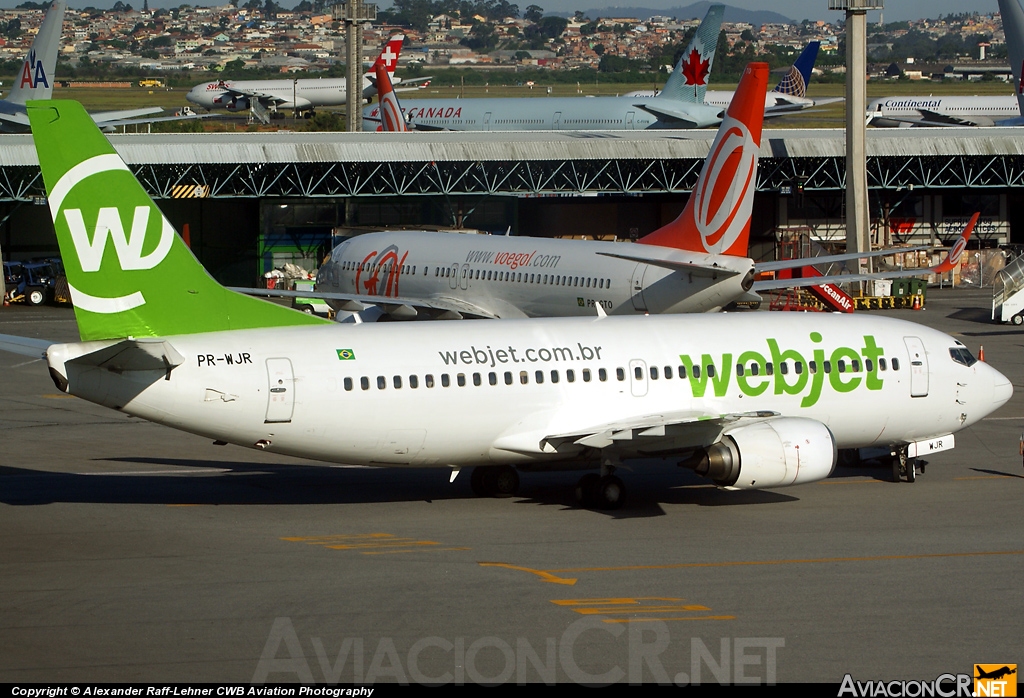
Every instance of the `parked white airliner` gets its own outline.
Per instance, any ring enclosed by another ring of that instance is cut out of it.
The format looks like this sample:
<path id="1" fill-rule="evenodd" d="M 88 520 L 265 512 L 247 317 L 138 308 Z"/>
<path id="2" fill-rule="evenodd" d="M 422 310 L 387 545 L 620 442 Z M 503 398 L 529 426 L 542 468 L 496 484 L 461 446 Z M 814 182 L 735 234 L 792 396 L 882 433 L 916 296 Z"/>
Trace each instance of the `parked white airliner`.
<path id="1" fill-rule="evenodd" d="M 303 78 L 297 79 L 237 80 L 223 80 L 204 83 L 193 87 L 186 96 L 187 100 L 208 110 L 222 109 L 239 112 L 253 110 L 258 116 L 279 110 L 299 109 L 304 112 L 312 112 L 317 107 L 341 106 L 347 103 L 346 78 Z M 384 66 L 395 85 L 403 81 L 394 76 L 405 35 L 397 34 L 390 37 L 377 59 L 362 79 L 362 90 L 364 98 L 368 99 L 376 94 L 375 68 L 379 63 Z M 426 78 L 411 81 L 415 83 Z"/>
<path id="2" fill-rule="evenodd" d="M 950 448 L 955 432 L 985 417 L 1012 397 L 1012 384 L 994 368 L 975 360 L 958 340 L 926 327 L 890 318 L 795 314 L 764 314 L 562 318 L 470 323 L 366 323 L 347 327 L 228 291 L 210 278 L 79 104 L 55 101 L 30 103 L 29 116 L 82 341 L 66 343 L 0 335 L 0 348 L 45 359 L 57 389 L 122 412 L 220 441 L 331 462 L 432 467 L 450 469 L 453 479 L 464 466 L 483 466 L 470 481 L 481 491 L 516 491 L 519 469 L 569 461 L 601 465 L 601 475 L 587 475 L 577 485 L 582 502 L 611 508 L 622 504 L 625 487 L 613 471 L 625 458 L 675 458 L 726 488 L 747 489 L 793 485 L 828 478 L 840 448 L 892 446 L 913 454 Z"/>

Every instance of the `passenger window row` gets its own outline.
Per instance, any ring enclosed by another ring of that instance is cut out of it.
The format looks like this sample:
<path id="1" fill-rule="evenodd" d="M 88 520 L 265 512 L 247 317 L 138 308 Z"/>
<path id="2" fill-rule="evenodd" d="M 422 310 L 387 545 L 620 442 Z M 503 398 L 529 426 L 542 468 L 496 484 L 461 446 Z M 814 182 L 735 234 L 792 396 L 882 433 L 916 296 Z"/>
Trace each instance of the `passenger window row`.
<path id="1" fill-rule="evenodd" d="M 492 385 L 519 385 L 552 383 L 556 384 L 561 382 L 576 383 L 578 378 L 585 383 L 593 382 L 594 375 L 591 369 L 585 368 L 577 373 L 576 369 L 521 371 L 517 374 L 511 371 L 464 374 L 460 373 L 454 375 L 454 384 L 463 388 L 471 382 L 473 386 Z M 418 389 L 421 384 L 426 388 L 433 388 L 437 385 L 447 388 L 452 386 L 452 374 L 443 373 L 436 382 L 433 374 L 424 375 L 421 382 L 419 375 L 410 375 L 405 379 L 399 375 L 392 376 L 390 382 L 386 376 L 378 376 L 373 380 L 365 376 L 358 378 L 361 390 L 370 390 L 372 383 L 379 390 L 387 389 L 389 384 L 395 389 L 401 389 L 406 385 L 411 389 Z M 716 368 L 712 363 L 705 366 L 649 366 L 648 375 L 651 380 L 679 378 L 684 380 L 688 374 L 699 379 L 703 370 L 707 377 L 716 377 Z M 830 361 L 824 361 L 821 368 L 824 373 L 839 372 L 860 372 L 861 362 L 857 359 L 849 362 L 838 360 L 834 367 Z M 761 369 L 758 363 L 736 365 L 737 376 L 758 375 Z M 355 383 L 353 377 L 345 377 L 342 382 L 346 391 L 354 391 Z M 607 369 L 601 368 L 596 371 L 598 382 L 608 382 Z M 643 366 L 635 366 L 632 371 L 636 380 L 644 380 Z M 805 369 L 803 362 L 792 362 L 792 369 L 795 374 L 802 374 Z M 620 367 L 615 369 L 616 381 L 626 381 L 626 370 Z M 779 365 L 780 373 L 784 375 L 789 373 L 791 363 L 782 361 Z M 764 375 L 773 375 L 774 370 L 771 361 L 764 364 Z M 813 374 L 818 372 L 817 363 L 812 361 L 807 363 L 807 370 Z M 878 361 L 878 370 L 887 371 L 887 360 L 881 357 Z M 890 364 L 893 371 L 899 371 L 899 359 L 892 358 Z M 873 362 L 865 359 L 864 366 L 867 372 L 873 371 Z"/>

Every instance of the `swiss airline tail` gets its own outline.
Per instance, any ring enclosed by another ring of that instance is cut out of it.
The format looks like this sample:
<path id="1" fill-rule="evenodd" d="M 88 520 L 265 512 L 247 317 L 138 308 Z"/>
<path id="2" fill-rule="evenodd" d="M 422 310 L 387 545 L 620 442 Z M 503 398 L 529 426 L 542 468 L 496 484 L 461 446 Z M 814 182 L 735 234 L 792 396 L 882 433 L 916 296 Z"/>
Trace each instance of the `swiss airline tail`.
<path id="1" fill-rule="evenodd" d="M 398 60 L 405 38 L 403 34 L 396 34 L 389 38 L 384 48 L 370 69 L 369 73 L 374 73 L 378 65 L 382 65 L 386 70 L 389 75 L 393 75 L 396 69 Z"/>
<path id="2" fill-rule="evenodd" d="M 674 248 L 701 253 L 722 254 L 744 257 L 748 256 L 749 227 L 757 175 L 757 162 L 760 148 L 765 96 L 769 69 L 767 63 L 752 63 L 747 66 L 704 164 L 695 187 L 681 215 L 674 221 L 640 239 L 640 243 Z"/>
<path id="3" fill-rule="evenodd" d="M 375 69 L 377 90 L 381 123 L 380 130 L 392 132 L 403 132 L 409 130 L 396 95 L 392 89 L 392 85 L 385 67 L 381 64 L 376 64 Z"/>
<path id="4" fill-rule="evenodd" d="M 7 102 L 22 104 L 31 99 L 51 99 L 54 74 L 62 31 L 62 25 L 66 7 L 66 0 L 58 0 L 51 4 L 19 72 L 14 79 L 12 88 L 7 96 Z"/>

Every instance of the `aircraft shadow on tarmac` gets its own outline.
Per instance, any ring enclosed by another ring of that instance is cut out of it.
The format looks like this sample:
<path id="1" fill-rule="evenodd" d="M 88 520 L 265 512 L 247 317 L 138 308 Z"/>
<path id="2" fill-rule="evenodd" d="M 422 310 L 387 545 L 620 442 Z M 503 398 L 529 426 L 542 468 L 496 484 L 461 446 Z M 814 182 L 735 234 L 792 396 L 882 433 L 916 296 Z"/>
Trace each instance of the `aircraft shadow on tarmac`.
<path id="1" fill-rule="evenodd" d="M 974 472 L 998 476 L 1008 477 L 1020 479 L 1024 479 L 1024 474 L 980 468 L 969 468 Z"/>
<path id="2" fill-rule="evenodd" d="M 143 468 L 105 469 L 97 473 L 69 473 L 0 466 L 0 502 L 16 506 L 35 506 L 56 503 L 92 503 L 178 505 L 315 505 L 475 499 L 469 487 L 469 472 L 462 473 L 455 483 L 448 483 L 448 470 L 419 468 L 369 468 L 235 462 L 214 460 L 139 457 L 108 459 L 97 463 L 135 464 Z M 701 506 L 737 506 L 757 504 L 776 504 L 799 501 L 799 488 L 790 493 L 762 490 L 728 492 L 715 487 L 706 480 L 669 462 L 621 473 L 629 489 L 628 499 L 622 510 L 603 512 L 615 518 L 633 518 L 665 515 L 662 504 L 691 504 Z M 574 491 L 579 471 L 522 473 L 519 494 L 509 498 L 518 504 L 531 504 L 575 509 Z"/>

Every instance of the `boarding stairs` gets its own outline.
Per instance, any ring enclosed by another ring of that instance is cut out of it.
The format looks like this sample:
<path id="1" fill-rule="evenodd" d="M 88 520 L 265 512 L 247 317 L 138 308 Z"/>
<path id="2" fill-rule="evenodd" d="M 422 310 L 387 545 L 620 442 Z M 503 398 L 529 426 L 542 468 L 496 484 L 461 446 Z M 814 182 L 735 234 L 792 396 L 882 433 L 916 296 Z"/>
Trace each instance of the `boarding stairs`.
<path id="1" fill-rule="evenodd" d="M 994 291 L 992 309 L 992 319 L 1002 322 L 1011 322 L 1016 325 L 1024 324 L 1024 255 L 1017 257 L 996 273 L 994 284 Z"/>

